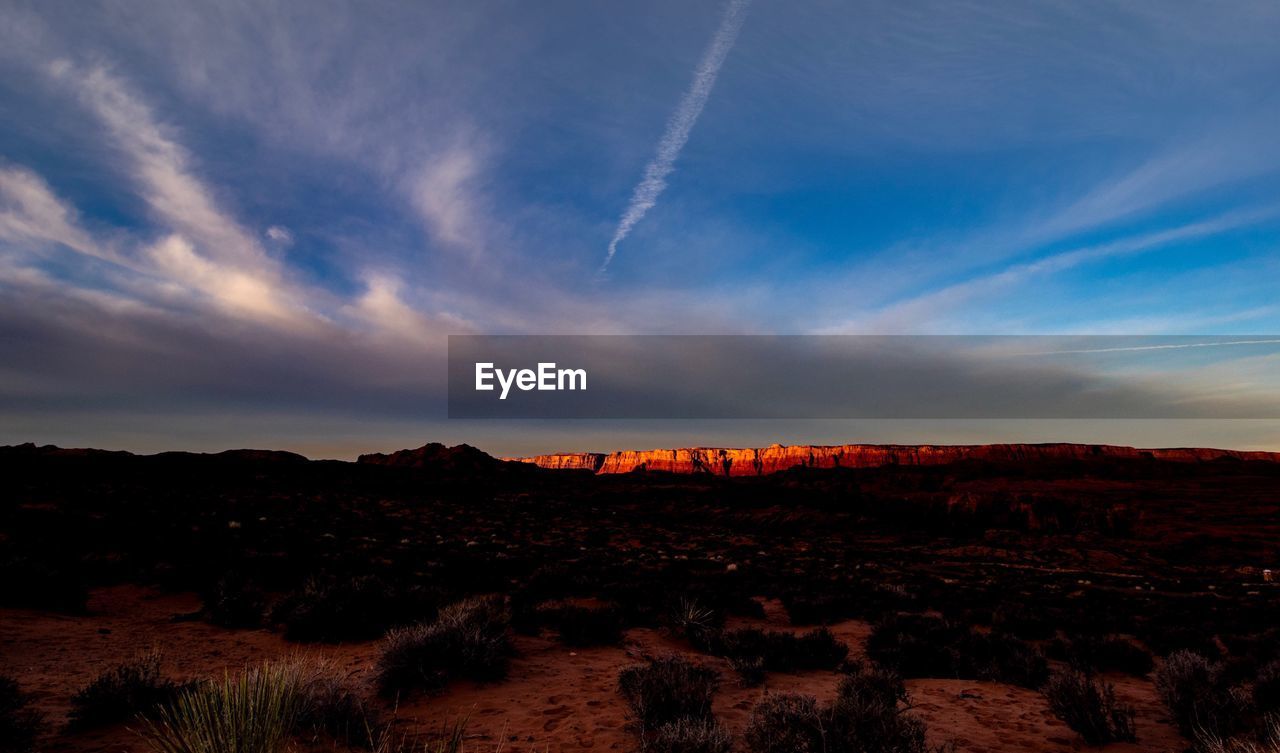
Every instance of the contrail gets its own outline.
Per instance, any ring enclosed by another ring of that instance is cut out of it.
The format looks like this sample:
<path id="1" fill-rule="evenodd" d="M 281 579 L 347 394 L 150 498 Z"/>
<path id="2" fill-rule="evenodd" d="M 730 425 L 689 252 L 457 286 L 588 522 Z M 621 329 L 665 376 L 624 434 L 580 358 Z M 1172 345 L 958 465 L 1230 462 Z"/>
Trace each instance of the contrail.
<path id="1" fill-rule="evenodd" d="M 1192 348 L 1201 348 L 1229 346 L 1280 344 L 1280 339 L 1259 339 L 1255 340 L 1241 340 L 1157 345 L 1135 346 L 1049 351 L 1017 354 L 1024 356 L 1031 356 L 1120 352 L 1163 350 L 1172 350 Z"/>
<path id="2" fill-rule="evenodd" d="M 720 24 L 703 56 L 690 85 L 668 123 L 653 158 L 646 166 L 642 180 L 635 187 L 630 203 L 621 218 L 608 248 L 606 257 L 599 271 L 603 275 L 616 253 L 618 245 L 654 204 L 667 185 L 666 180 L 704 107 L 722 66 L 738 35 L 750 0 L 730 0 Z"/>

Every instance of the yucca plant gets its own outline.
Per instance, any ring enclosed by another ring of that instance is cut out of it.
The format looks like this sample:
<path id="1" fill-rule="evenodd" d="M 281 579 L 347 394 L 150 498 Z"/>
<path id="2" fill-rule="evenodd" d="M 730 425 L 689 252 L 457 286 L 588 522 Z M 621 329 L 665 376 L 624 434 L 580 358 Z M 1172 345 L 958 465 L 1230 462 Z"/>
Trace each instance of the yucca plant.
<path id="1" fill-rule="evenodd" d="M 155 753 L 278 753 L 284 750 L 304 705 L 303 689 L 307 671 L 304 663 L 299 661 L 268 663 L 235 675 L 226 675 L 222 680 L 201 684 L 180 694 L 172 704 L 161 708 L 151 719 L 144 719 L 141 734 Z"/>

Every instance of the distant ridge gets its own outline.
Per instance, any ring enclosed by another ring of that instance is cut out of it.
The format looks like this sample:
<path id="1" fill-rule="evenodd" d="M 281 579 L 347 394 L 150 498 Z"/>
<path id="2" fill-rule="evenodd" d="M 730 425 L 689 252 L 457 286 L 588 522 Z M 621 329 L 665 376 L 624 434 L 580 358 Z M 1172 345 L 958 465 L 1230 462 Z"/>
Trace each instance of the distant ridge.
<path id="1" fill-rule="evenodd" d="M 772 445 L 762 448 L 709 448 L 703 447 L 603 453 L 558 453 L 525 457 L 509 457 L 502 460 L 529 463 L 544 468 L 562 470 L 587 470 L 599 474 L 615 474 L 645 470 L 689 474 L 702 473 L 725 476 L 754 476 L 771 474 L 797 467 L 820 468 L 861 468 L 894 465 L 916 466 L 945 464 L 967 460 L 1006 461 L 1083 460 L 1108 458 L 1135 459 L 1147 458 L 1175 462 L 1206 462 L 1224 460 L 1280 462 L 1280 452 L 1242 451 L 1204 448 L 1171 448 L 1149 449 L 1110 445 L 1051 443 L 1047 444 L 904 445 L 847 444 L 843 445 Z"/>

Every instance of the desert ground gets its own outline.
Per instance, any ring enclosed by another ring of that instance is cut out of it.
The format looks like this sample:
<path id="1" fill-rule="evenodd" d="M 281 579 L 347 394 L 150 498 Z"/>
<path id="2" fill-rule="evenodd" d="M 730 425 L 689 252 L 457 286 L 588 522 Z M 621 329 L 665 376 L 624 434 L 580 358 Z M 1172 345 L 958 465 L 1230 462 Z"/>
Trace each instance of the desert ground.
<path id="1" fill-rule="evenodd" d="M 1277 586 L 1263 571 L 1280 559 L 1280 464 L 1258 460 L 1168 461 L 1149 457 L 968 461 L 918 467 L 798 468 L 754 478 L 639 472 L 608 476 L 498 461 L 472 448 L 427 446 L 390 462 L 314 462 L 282 452 L 146 456 L 25 446 L 0 449 L 9 494 L 0 505 L 0 673 L 16 686 L 25 720 L 39 719 L 27 748 L 52 751 L 141 751 L 153 749 L 144 721 L 181 695 L 269 662 L 304 661 L 322 667 L 327 687 L 342 695 L 340 730 L 327 720 L 291 733 L 288 746 L 317 750 L 432 750 L 456 728 L 467 751 L 804 750 L 786 723 L 762 713 L 771 700 L 810 695 L 828 723 L 840 716 L 847 680 L 873 670 L 901 678 L 906 692 L 875 720 L 921 728 L 922 740 L 858 744 L 865 750 L 1050 751 L 1181 751 L 1210 744 L 1196 729 L 1243 741 L 1264 734 L 1275 701 Z M 670 741 L 619 683 L 625 669 L 653 667 L 674 657 L 707 671 L 709 706 L 692 714 L 723 732 L 723 743 Z M 1091 741 L 1062 713 L 1058 678 L 1070 675 L 1112 695 L 1110 708 L 1129 721 Z M 460 603 L 485 614 L 483 651 L 471 658 L 472 643 L 437 645 L 407 664 L 389 658 L 424 635 L 453 640 L 443 625 L 472 619 Z M 1177 674 L 1190 661 L 1205 671 Z"/>

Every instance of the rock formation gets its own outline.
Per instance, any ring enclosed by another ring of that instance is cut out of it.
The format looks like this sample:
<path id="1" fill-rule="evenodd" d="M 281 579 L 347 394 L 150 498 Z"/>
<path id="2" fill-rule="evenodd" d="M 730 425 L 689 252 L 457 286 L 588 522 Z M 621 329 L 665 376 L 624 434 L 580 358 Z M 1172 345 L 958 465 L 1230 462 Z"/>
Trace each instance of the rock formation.
<path id="1" fill-rule="evenodd" d="M 966 460 L 1004 461 L 1082 460 L 1104 458 L 1152 459 L 1179 462 L 1202 462 L 1218 460 L 1243 460 L 1280 461 L 1280 453 L 1191 448 L 1147 449 L 1108 445 L 1061 444 L 924 445 L 879 445 L 857 444 L 824 446 L 775 444 L 762 448 L 689 448 L 603 453 L 564 453 L 503 460 L 524 462 L 551 469 L 589 469 L 601 474 L 655 471 L 678 473 L 705 473 L 728 476 L 764 475 L 797 467 L 824 468 L 859 468 L 892 465 L 937 465 Z"/>

